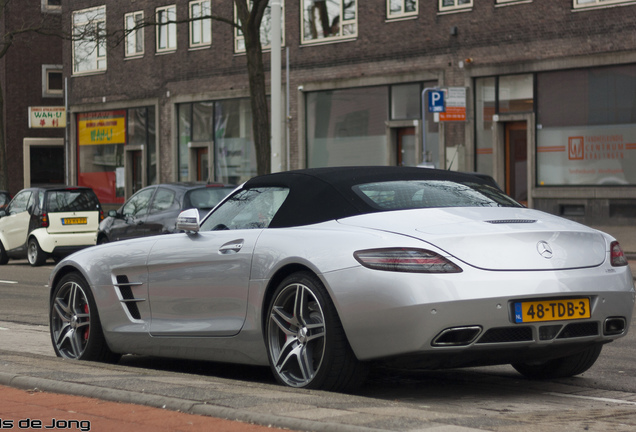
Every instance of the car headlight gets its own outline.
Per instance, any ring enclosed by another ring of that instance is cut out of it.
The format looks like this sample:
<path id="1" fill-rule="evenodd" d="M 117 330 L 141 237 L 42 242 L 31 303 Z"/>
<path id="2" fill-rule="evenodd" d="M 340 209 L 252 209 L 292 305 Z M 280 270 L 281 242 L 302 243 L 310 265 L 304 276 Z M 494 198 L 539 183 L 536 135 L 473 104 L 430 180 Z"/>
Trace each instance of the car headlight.
<path id="1" fill-rule="evenodd" d="M 422 249 L 400 248 L 385 248 L 383 249 L 375 249 L 356 251 L 354 254 L 355 259 L 365 267 L 377 270 L 400 272 L 429 273 L 461 273 L 462 269 L 444 257 L 434 252 Z"/>

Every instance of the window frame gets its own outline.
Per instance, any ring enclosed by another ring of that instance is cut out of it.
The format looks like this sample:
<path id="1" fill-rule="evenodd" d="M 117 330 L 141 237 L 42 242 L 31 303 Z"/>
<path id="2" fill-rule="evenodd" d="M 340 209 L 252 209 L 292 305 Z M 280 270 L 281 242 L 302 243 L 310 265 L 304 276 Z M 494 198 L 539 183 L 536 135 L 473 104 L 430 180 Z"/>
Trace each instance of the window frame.
<path id="1" fill-rule="evenodd" d="M 125 47 L 125 58 L 133 58 L 142 57 L 145 53 L 145 36 L 143 27 L 135 29 L 130 31 L 131 28 L 128 24 L 128 19 L 132 17 L 134 24 L 132 28 L 135 28 L 138 24 L 144 20 L 144 11 L 134 11 L 136 12 L 131 12 L 124 15 L 124 27 L 126 32 L 127 32 L 124 45 Z M 141 40 L 141 50 L 137 50 L 138 36 Z M 131 45 L 135 45 L 135 50 L 132 52 L 128 50 Z"/>
<path id="2" fill-rule="evenodd" d="M 155 8 L 155 16 L 157 24 L 156 31 L 156 53 L 168 53 L 176 51 L 178 47 L 177 27 L 176 21 L 177 17 L 177 11 L 176 4 L 174 4 Z M 166 32 L 166 46 L 162 48 L 160 45 L 162 37 L 162 30 Z M 162 12 L 166 14 L 166 20 L 162 21 L 163 18 L 159 17 Z"/>
<path id="3" fill-rule="evenodd" d="M 402 4 L 401 12 L 391 13 L 391 0 L 386 0 L 386 16 L 387 20 L 397 20 L 405 18 L 417 17 L 419 13 L 419 0 L 414 0 L 415 4 L 415 11 L 409 12 L 405 12 L 405 6 L 406 0 L 400 0 Z"/>
<path id="4" fill-rule="evenodd" d="M 63 97 L 64 90 L 63 75 L 63 65 L 44 64 L 46 65 L 42 65 L 42 98 L 59 98 Z M 50 85 L 50 73 L 58 73 L 62 74 L 62 88 L 58 90 L 59 89 L 52 89 Z"/>
<path id="5" fill-rule="evenodd" d="M 305 21 L 306 3 L 314 0 L 301 0 L 300 14 L 301 28 L 301 46 L 306 46 L 320 44 L 334 43 L 336 42 L 352 40 L 357 38 L 359 33 L 358 30 L 359 26 L 358 19 L 359 15 L 358 6 L 358 0 L 350 0 L 355 2 L 355 18 L 352 20 L 340 21 L 340 33 L 343 25 L 354 25 L 355 31 L 351 34 L 326 37 L 315 39 L 305 39 L 305 33 L 304 29 Z M 346 0 L 340 0 L 340 16 L 343 16 L 343 7 Z"/>
<path id="6" fill-rule="evenodd" d="M 468 10 L 472 9 L 474 6 L 474 0 L 468 0 L 470 3 L 458 5 L 458 0 L 453 0 L 454 4 L 453 6 L 444 6 L 443 4 L 444 0 L 439 0 L 438 5 L 438 11 L 441 13 L 448 12 L 452 12 Z"/>
<path id="7" fill-rule="evenodd" d="M 608 7 L 625 4 L 624 5 L 632 4 L 636 4 L 636 0 L 587 0 L 589 3 L 580 4 L 578 0 L 573 0 L 573 9 L 576 10 L 588 9 Z"/>
<path id="8" fill-rule="evenodd" d="M 246 53 L 244 40 L 244 36 L 238 27 L 234 27 L 234 53 Z M 285 47 L 285 1 L 281 0 L 281 46 Z M 263 38 L 261 37 L 261 44 L 262 50 L 267 51 L 271 50 L 271 44 L 263 44 Z M 268 14 L 269 9 L 269 15 L 271 18 L 271 7 L 269 3 L 264 14 L 264 19 Z M 238 22 L 236 6 L 234 4 L 234 22 Z M 262 37 L 263 31 L 262 27 L 266 20 L 262 19 L 260 32 Z M 252 3 L 251 1 L 249 6 L 250 8 Z"/>
<path id="9" fill-rule="evenodd" d="M 62 9 L 61 2 L 61 0 L 59 5 L 54 5 L 50 4 L 50 0 L 41 0 L 41 11 L 44 13 L 61 13 Z"/>
<path id="10" fill-rule="evenodd" d="M 210 47 L 212 44 L 212 23 L 211 14 L 212 4 L 211 0 L 193 0 L 188 3 L 189 23 L 189 48 L 195 48 Z M 198 35 L 200 42 L 194 42 L 195 25 L 199 23 Z M 200 7 L 200 16 L 193 16 L 193 6 L 197 5 Z M 206 33 L 205 28 L 206 26 L 209 30 L 209 40 L 205 40 Z M 207 4 L 208 15 L 204 15 L 205 11 L 204 4 Z M 194 21 L 195 18 L 201 18 L 200 20 Z"/>
<path id="11" fill-rule="evenodd" d="M 107 12 L 106 5 L 99 6 L 73 11 L 71 17 L 71 25 L 73 34 L 75 34 L 75 29 L 83 26 L 85 28 L 89 23 L 97 24 L 97 28 L 98 40 L 92 41 L 88 41 L 80 40 L 72 42 L 72 47 L 73 75 L 80 75 L 104 72 L 107 70 L 107 58 L 108 50 L 105 42 L 106 30 L 106 22 Z M 90 44 L 96 44 L 90 51 L 95 53 L 94 62 L 91 55 L 94 68 L 83 70 L 77 70 L 76 51 L 79 44 Z M 96 16 L 101 15 L 103 18 L 93 21 L 93 18 L 83 22 L 76 22 L 76 17 L 83 15 L 93 14 Z M 103 62 L 104 66 L 100 68 L 100 62 Z M 102 24 L 101 29 L 99 24 Z M 99 54 L 103 51 L 103 54 Z"/>

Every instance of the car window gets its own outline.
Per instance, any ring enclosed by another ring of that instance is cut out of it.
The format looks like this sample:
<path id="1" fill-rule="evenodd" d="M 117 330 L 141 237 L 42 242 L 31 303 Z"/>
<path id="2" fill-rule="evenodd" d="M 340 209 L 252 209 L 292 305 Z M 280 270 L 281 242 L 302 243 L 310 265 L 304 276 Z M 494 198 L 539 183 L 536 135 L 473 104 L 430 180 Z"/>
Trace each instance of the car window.
<path id="1" fill-rule="evenodd" d="M 165 211 L 170 210 L 179 210 L 179 205 L 176 196 L 175 192 L 169 189 L 163 188 L 158 188 L 151 205 L 150 213 L 156 213 Z"/>
<path id="2" fill-rule="evenodd" d="M 204 188 L 194 189 L 186 192 L 184 200 L 184 209 L 191 208 L 205 209 L 208 210 L 214 207 L 235 188 L 229 187 L 206 187 Z"/>
<path id="3" fill-rule="evenodd" d="M 478 183 L 460 183 L 443 180 L 413 180 L 409 181 L 393 181 L 363 184 L 354 186 L 353 190 L 364 200 L 373 207 L 384 210 L 391 210 L 444 207 L 520 207 L 520 204 L 490 185 Z"/>
<path id="4" fill-rule="evenodd" d="M 16 214 L 21 213 L 26 211 L 28 207 L 32 202 L 31 198 L 32 196 L 32 191 L 21 191 L 15 196 L 13 200 L 7 208 L 7 214 Z"/>
<path id="5" fill-rule="evenodd" d="M 77 189 L 75 190 L 57 190 L 47 191 L 45 194 L 45 210 L 49 212 L 62 212 L 85 211 L 98 211 L 100 206 L 98 199 L 94 192 L 89 189 Z"/>
<path id="6" fill-rule="evenodd" d="M 122 210 L 122 214 L 126 216 L 140 216 L 145 215 L 148 211 L 150 200 L 156 188 L 151 188 L 149 189 L 144 189 L 138 192 L 130 198 L 128 202 L 123 206 Z"/>
<path id="7" fill-rule="evenodd" d="M 238 192 L 231 197 L 206 218 L 201 226 L 201 231 L 205 231 L 225 229 L 248 229 L 267 228 L 278 210 L 285 200 L 289 192 L 288 188 L 276 187 L 264 187 L 244 190 Z"/>
<path id="8" fill-rule="evenodd" d="M 3 205 L 7 205 L 10 200 L 10 198 L 8 194 L 0 194 L 0 206 Z"/>

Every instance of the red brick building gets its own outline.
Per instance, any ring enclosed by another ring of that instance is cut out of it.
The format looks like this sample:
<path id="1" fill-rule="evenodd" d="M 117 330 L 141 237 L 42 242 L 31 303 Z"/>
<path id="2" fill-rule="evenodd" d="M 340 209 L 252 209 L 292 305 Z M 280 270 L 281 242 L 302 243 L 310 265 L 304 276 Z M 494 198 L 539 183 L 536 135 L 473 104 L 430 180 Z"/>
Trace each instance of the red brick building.
<path id="1" fill-rule="evenodd" d="M 274 145 L 275 170 L 336 165 L 417 165 L 482 172 L 493 176 L 509 194 L 531 206 L 588 223 L 630 223 L 636 215 L 636 0 L 284 0 L 283 5 L 283 139 Z M 204 17 L 211 15 L 234 19 L 233 3 L 204 0 L 133 1 L 115 0 L 62 0 L 63 27 L 68 31 L 93 23 L 106 35 L 151 17 L 166 24 L 133 32 L 122 43 L 64 42 L 64 74 L 68 81 L 70 117 L 70 177 L 94 188 L 104 203 L 120 203 L 135 190 L 150 183 L 183 180 L 242 181 L 255 174 L 255 168 L 244 42 L 230 25 Z M 437 122 L 428 99 L 438 86 L 443 93 L 450 120 Z M 270 22 L 267 15 L 263 32 L 267 45 Z M 263 55 L 268 72 L 270 55 Z"/>
<path id="2" fill-rule="evenodd" d="M 8 189 L 13 194 L 30 185 L 65 183 L 64 130 L 63 109 L 64 105 L 63 90 L 61 27 L 61 0 L 22 0 L 18 2 L 7 2 L 0 13 L 0 29 L 5 41 L 11 39 L 12 44 L 0 61 L 0 83 L 2 87 L 4 105 L 2 110 L 9 182 Z M 57 36 L 37 35 L 36 28 L 57 32 Z M 45 118 L 40 114 L 46 111 Z"/>

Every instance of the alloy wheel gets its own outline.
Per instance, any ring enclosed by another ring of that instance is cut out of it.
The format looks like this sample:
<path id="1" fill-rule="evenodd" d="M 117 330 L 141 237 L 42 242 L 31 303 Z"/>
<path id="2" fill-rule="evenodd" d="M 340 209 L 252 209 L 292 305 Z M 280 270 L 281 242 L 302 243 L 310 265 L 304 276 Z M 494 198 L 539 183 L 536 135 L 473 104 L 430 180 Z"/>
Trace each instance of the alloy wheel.
<path id="1" fill-rule="evenodd" d="M 85 351 L 90 335 L 90 307 L 86 294 L 81 286 L 76 281 L 68 281 L 56 292 L 51 313 L 51 330 L 54 342 L 58 352 L 62 357 L 72 359 L 79 359 Z"/>

